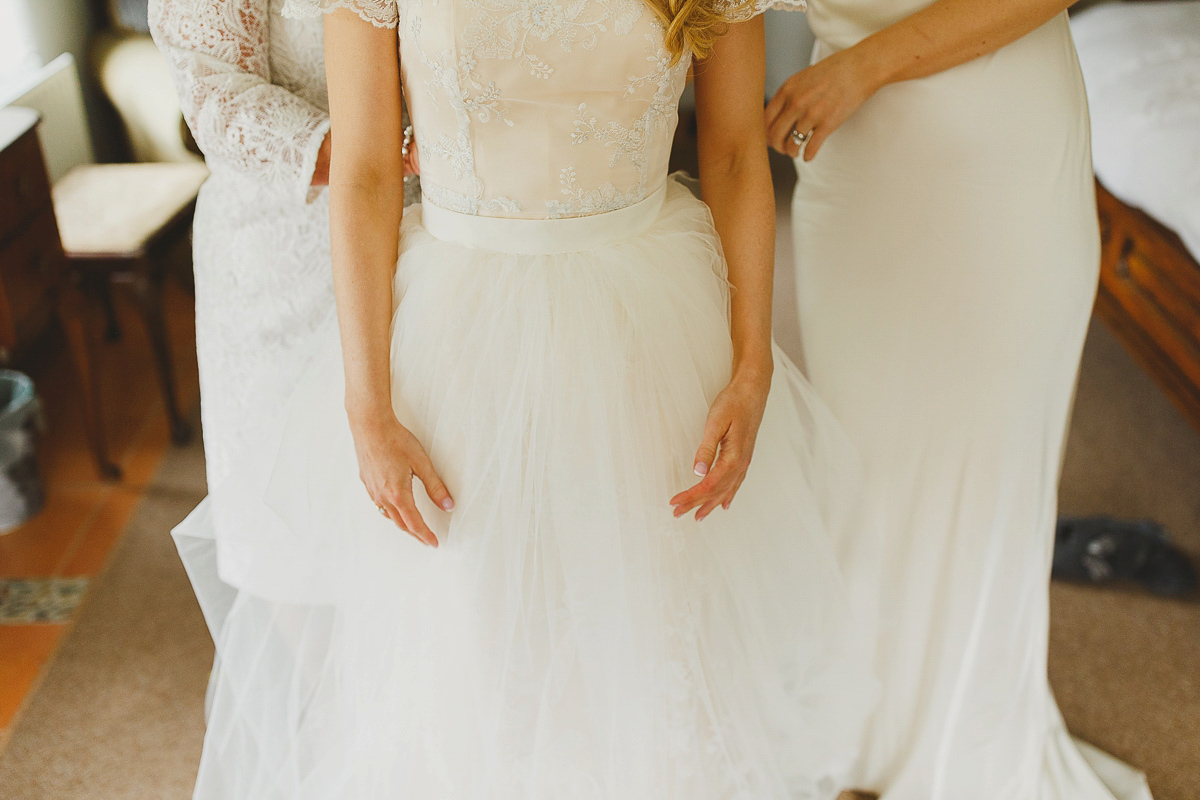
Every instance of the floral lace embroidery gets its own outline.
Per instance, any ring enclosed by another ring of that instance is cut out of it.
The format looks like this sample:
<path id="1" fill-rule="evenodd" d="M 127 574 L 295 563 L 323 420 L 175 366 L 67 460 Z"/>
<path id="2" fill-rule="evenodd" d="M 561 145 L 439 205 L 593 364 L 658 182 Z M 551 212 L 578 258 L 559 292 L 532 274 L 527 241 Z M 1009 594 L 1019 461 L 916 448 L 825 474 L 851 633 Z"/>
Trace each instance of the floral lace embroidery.
<path id="1" fill-rule="evenodd" d="M 569 201 L 547 201 L 550 219 L 614 211 L 634 204 L 644 198 L 644 190 L 640 187 L 624 192 L 619 192 L 610 180 L 595 189 L 587 190 L 578 185 L 576 168 L 572 166 L 563 169 L 560 176 L 563 194 L 568 196 Z"/>
<path id="2" fill-rule="evenodd" d="M 395 28 L 397 24 L 397 0 L 285 0 L 281 16 L 297 18 L 311 17 L 339 9 L 348 9 L 364 20 L 379 28 Z"/>
<path id="3" fill-rule="evenodd" d="M 616 35 L 628 34 L 644 11 L 637 0 L 578 0 L 565 3 L 554 0 L 470 0 L 468 5 L 480 12 L 468 25 L 464 40 L 466 51 L 463 57 L 463 70 L 476 81 L 475 68 L 479 59 L 521 60 L 535 77 L 548 78 L 554 71 L 554 66 L 533 51 L 536 42 L 549 42 L 553 37 L 564 52 L 571 52 L 574 46 L 590 49 L 595 47 L 599 33 L 607 31 L 610 23 Z"/>
<path id="4" fill-rule="evenodd" d="M 437 59 L 431 58 L 417 45 L 416 50 L 425 66 L 433 76 L 426 88 L 435 105 L 441 96 L 447 98 L 457 120 L 457 129 L 454 136 L 444 133 L 435 134 L 425 152 L 445 160 L 451 167 L 456 179 L 468 181 L 473 189 L 470 195 L 444 187 L 435 187 L 432 181 L 423 183 L 423 194 L 437 205 L 463 213 L 475 214 L 499 211 L 513 213 L 520 211 L 519 204 L 510 199 L 502 197 L 487 201 L 483 200 L 484 186 L 476 174 L 470 128 L 472 115 L 485 124 L 495 118 L 512 125 L 499 105 L 499 93 L 493 83 L 478 95 L 472 95 L 463 89 L 461 79 L 463 71 L 454 64 L 452 52 L 445 52 Z M 418 129 L 418 142 L 424 138 Z"/>
<path id="5" fill-rule="evenodd" d="M 808 8 L 806 0 L 750 0 L 750 2 L 738 2 L 738 0 L 723 0 L 716 6 L 730 22 L 746 21 L 768 10 L 804 11 Z"/>
<path id="6" fill-rule="evenodd" d="M 479 194 L 468 195 L 428 182 L 423 182 L 421 191 L 424 198 L 435 205 L 445 209 L 471 215 L 481 214 L 516 213 L 521 210 L 519 204 L 509 198 L 501 197 L 488 200 L 481 199 L 482 189 L 481 184 Z"/>
<path id="7" fill-rule="evenodd" d="M 661 40 L 661 28 L 655 20 L 654 31 L 646 36 L 653 50 L 647 58 L 653 68 L 645 74 L 629 78 L 625 91 L 627 98 L 644 86 L 655 85 L 655 91 L 644 113 L 628 128 L 615 121 L 601 122 L 588 112 L 586 102 L 579 106 L 571 139 L 572 145 L 580 145 L 594 138 L 610 150 L 609 167 L 615 166 L 626 157 L 639 173 L 639 184 L 625 192 L 618 192 L 610 181 L 591 192 L 577 188 L 575 167 L 564 169 L 560 181 L 563 193 L 572 198 L 569 203 L 553 202 L 548 203 L 551 214 L 557 216 L 602 212 L 617 209 L 644 199 L 648 190 L 650 165 L 647 158 L 648 147 L 660 136 L 664 136 L 677 112 L 678 84 L 684 77 L 690 62 L 684 58 L 674 65 Z"/>
<path id="8" fill-rule="evenodd" d="M 468 213 L 487 213 L 488 208 L 514 213 L 521 205 L 506 197 L 484 200 L 485 186 L 476 173 L 471 126 L 496 122 L 515 127 L 502 89 L 487 76 L 486 61 L 516 61 L 524 65 L 533 79 L 547 80 L 555 74 L 554 62 L 539 43 L 553 43 L 563 53 L 596 48 L 601 33 L 621 36 L 631 33 L 646 11 L 640 0 L 461 0 L 475 14 L 466 21 L 458 56 L 447 50 L 432 58 L 421 46 L 419 21 L 413 21 L 403 44 L 422 61 L 431 77 L 423 87 L 434 104 L 449 103 L 457 121 L 457 131 L 422 132 L 418 127 L 418 140 L 427 142 L 425 153 L 448 164 L 456 181 L 468 183 L 467 189 L 433 188 L 431 179 L 423 184 L 430 201 Z M 609 148 L 610 166 L 626 158 L 638 173 L 635 186 L 621 190 L 609 180 L 594 188 L 585 188 L 574 165 L 563 168 L 559 181 L 566 200 L 546 200 L 549 216 L 580 215 L 618 208 L 644 198 L 649 178 L 648 147 L 667 131 L 676 109 L 678 93 L 688 65 L 686 59 L 673 66 L 662 42 L 662 28 L 653 20 L 646 38 L 650 48 L 646 58 L 652 68 L 629 79 L 624 95 L 631 98 L 643 87 L 654 86 L 654 94 L 641 117 L 631 127 L 600 119 L 581 104 L 574 130 L 567 133 L 575 144 L 592 139 Z"/>

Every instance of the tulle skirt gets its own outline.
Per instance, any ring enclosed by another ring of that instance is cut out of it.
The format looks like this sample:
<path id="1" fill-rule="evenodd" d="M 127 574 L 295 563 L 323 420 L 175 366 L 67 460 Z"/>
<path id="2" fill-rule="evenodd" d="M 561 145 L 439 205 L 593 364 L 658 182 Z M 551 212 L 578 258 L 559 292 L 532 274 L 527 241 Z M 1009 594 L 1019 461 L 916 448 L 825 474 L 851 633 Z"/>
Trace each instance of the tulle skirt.
<path id="1" fill-rule="evenodd" d="M 378 514 L 360 482 L 345 413 L 340 348 L 332 326 L 285 411 L 175 534 L 219 648 L 196 798 L 263 800 L 803 800 L 834 797 L 855 757 L 874 690 L 838 565 L 838 548 L 856 541 L 855 459 L 793 365 L 780 354 L 752 468 L 732 505 L 700 522 L 674 518 L 668 499 L 696 481 L 691 467 L 710 403 L 729 379 L 731 357 L 724 262 L 707 208 L 674 180 L 648 201 L 613 214 L 566 221 L 480 220 L 428 207 L 406 211 L 396 278 L 392 352 L 393 390 L 398 417 L 422 440 L 457 503 L 452 515 L 421 505 L 442 544 L 436 550 L 415 542 Z"/>

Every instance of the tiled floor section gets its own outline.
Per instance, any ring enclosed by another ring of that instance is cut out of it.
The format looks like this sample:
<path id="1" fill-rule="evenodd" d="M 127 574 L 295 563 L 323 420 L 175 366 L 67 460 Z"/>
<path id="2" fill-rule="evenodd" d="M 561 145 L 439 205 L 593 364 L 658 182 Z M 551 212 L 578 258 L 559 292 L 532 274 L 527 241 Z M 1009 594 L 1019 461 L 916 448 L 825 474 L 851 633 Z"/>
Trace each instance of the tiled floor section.
<path id="1" fill-rule="evenodd" d="M 24 367 L 33 377 L 45 409 L 47 427 L 39 448 L 47 493 L 46 506 L 36 518 L 11 533 L 0 536 L 0 578 L 91 577 L 101 571 L 169 444 L 166 420 L 149 349 L 140 321 L 118 295 L 118 309 L 125 333 L 121 342 L 105 345 L 103 362 L 105 414 L 111 452 L 124 474 L 119 481 L 111 483 L 99 480 L 85 438 L 76 382 L 63 341 L 53 332 Z M 0 625 L 0 747 L 28 696 L 70 624 L 35 624 L 31 625 Z M 192 301 L 184 292 L 173 286 L 168 289 L 168 310 L 179 392 L 186 414 L 198 401 L 198 382 L 195 363 Z"/>

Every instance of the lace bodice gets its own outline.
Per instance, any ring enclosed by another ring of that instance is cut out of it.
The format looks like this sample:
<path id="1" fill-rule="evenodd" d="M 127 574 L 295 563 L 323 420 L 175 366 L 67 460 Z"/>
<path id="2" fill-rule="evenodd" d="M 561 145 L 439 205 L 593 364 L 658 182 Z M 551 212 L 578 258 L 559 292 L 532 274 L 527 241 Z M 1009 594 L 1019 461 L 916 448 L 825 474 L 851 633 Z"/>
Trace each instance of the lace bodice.
<path id="1" fill-rule="evenodd" d="M 663 184 L 690 58 L 673 62 L 664 44 L 661 23 L 643 0 L 288 0 L 284 15 L 303 16 L 334 8 L 350 8 L 377 26 L 398 28 L 404 92 L 421 152 L 422 190 L 427 201 L 451 210 L 478 215 L 534 218 L 576 216 L 618 209 L 639 201 Z M 784 4 L 802 8 L 802 0 L 785 0 Z"/>

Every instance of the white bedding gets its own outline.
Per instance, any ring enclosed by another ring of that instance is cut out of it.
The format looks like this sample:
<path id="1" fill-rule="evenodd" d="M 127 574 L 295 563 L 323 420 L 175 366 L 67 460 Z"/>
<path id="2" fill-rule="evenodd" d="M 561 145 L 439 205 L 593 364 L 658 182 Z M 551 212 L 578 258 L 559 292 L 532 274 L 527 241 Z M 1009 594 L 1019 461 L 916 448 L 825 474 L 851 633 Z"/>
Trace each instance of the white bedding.
<path id="1" fill-rule="evenodd" d="M 1103 5 L 1079 14 L 1071 21 L 1085 78 L 1092 119 L 1095 172 L 1106 187 L 1122 201 L 1141 208 L 1179 234 L 1193 255 L 1200 260 L 1200 0 L 1181 2 L 1156 2 Z"/>

